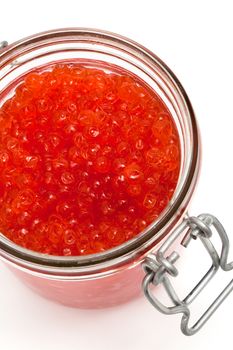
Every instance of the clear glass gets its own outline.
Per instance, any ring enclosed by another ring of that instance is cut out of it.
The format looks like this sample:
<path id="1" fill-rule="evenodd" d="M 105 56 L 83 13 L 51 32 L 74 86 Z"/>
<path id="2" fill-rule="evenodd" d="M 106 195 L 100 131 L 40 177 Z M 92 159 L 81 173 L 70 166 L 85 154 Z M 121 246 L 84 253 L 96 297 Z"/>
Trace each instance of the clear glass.
<path id="1" fill-rule="evenodd" d="M 38 34 L 19 41 L 5 48 L 0 51 L 0 91 L 8 91 L 0 95 L 0 105 L 9 97 L 10 93 L 8 86 L 21 75 L 38 66 L 65 59 L 99 60 L 106 64 L 113 64 L 132 72 L 154 89 L 168 107 L 174 119 L 179 133 L 181 146 L 181 166 L 178 184 L 175 192 L 168 206 L 158 218 L 142 232 L 129 241 L 115 248 L 102 253 L 79 257 L 58 257 L 34 252 L 15 245 L 0 233 L 0 254 L 2 258 L 14 272 L 32 288 L 44 296 L 67 305 L 86 308 L 110 306 L 129 300 L 140 293 L 141 281 L 143 275 L 141 264 L 148 253 L 156 248 L 161 240 L 179 221 L 185 213 L 195 187 L 199 170 L 200 152 L 200 145 L 197 125 L 193 110 L 187 95 L 178 80 L 168 67 L 154 54 L 142 46 L 124 37 L 108 32 L 84 28 L 69 28 L 50 31 Z"/>

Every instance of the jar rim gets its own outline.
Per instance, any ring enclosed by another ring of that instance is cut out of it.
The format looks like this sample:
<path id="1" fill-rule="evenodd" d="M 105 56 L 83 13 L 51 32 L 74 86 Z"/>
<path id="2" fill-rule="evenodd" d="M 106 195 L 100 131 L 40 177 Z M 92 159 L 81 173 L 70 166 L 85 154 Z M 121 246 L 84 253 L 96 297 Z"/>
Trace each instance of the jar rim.
<path id="1" fill-rule="evenodd" d="M 82 256 L 73 256 L 69 257 L 55 256 L 39 253 L 26 249 L 15 244 L 0 233 L 0 253 L 3 257 L 19 264 L 25 262 L 27 266 L 35 266 L 39 265 L 45 268 L 65 269 L 70 268 L 76 269 L 102 265 L 108 262 L 112 266 L 117 262 L 121 261 L 124 255 L 124 260 L 131 259 L 137 255 L 139 250 L 142 251 L 148 248 L 150 240 L 153 238 L 153 246 L 168 233 L 160 231 L 166 227 L 171 226 L 171 222 L 176 215 L 176 222 L 180 219 L 186 208 L 196 184 L 199 167 L 200 155 L 200 144 L 199 133 L 195 116 L 191 103 L 183 87 L 175 75 L 165 63 L 156 55 L 148 49 L 132 40 L 120 35 L 110 32 L 101 30 L 86 28 L 66 28 L 47 31 L 33 35 L 9 45 L 0 52 L 0 62 L 10 60 L 12 53 L 20 53 L 27 46 L 42 43 L 48 43 L 52 40 L 77 40 L 77 37 L 92 38 L 100 42 L 105 40 L 128 48 L 136 53 L 152 65 L 158 65 L 174 85 L 182 98 L 187 109 L 192 133 L 192 145 L 189 164 L 184 183 L 177 196 L 165 214 L 151 224 L 142 232 L 132 239 L 118 246 L 101 253 Z"/>

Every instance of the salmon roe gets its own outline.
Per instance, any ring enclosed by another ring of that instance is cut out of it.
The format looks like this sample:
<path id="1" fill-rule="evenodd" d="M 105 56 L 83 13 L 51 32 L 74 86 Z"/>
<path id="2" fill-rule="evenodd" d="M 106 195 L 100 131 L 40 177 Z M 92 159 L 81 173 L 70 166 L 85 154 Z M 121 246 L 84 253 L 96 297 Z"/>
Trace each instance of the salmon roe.
<path id="1" fill-rule="evenodd" d="M 177 184 L 180 167 L 180 146 L 178 132 L 168 109 L 156 93 L 138 78 L 127 71 L 116 67 L 90 61 L 85 63 L 77 61 L 71 62 L 62 62 L 41 67 L 22 76 L 8 89 L 8 93 L 0 95 L 3 101 L 0 110 L 0 231 L 16 244 L 35 251 L 53 255 L 65 256 L 98 253 L 114 247 L 134 237 L 153 221 L 169 203 Z"/>

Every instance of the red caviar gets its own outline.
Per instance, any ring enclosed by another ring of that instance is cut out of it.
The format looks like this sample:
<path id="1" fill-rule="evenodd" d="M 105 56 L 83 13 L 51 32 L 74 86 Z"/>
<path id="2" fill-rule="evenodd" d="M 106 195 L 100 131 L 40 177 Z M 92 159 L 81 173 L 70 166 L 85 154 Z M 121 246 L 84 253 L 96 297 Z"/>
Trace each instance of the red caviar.
<path id="1" fill-rule="evenodd" d="M 12 89 L 10 97 L 1 105 L 0 113 L 0 231 L 17 244 L 32 250 L 53 255 L 80 255 L 101 252 L 123 243 L 136 235 L 152 222 L 169 203 L 177 184 L 180 166 L 180 147 L 178 133 L 168 109 L 154 91 L 129 72 L 115 67 L 97 66 L 78 62 L 65 62 L 39 68 L 24 75 L 16 83 Z"/>

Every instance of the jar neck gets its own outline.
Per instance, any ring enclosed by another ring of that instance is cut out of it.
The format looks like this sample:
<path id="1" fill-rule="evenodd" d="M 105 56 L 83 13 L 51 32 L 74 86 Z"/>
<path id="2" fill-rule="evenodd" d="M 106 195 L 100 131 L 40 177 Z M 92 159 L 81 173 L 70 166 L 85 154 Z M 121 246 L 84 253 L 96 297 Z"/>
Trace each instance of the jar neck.
<path id="1" fill-rule="evenodd" d="M 0 51 L 0 91 L 5 90 L 13 80 L 30 69 L 37 67 L 42 64 L 66 58 L 80 58 L 101 60 L 107 64 L 115 64 L 131 71 L 142 79 L 154 89 L 170 110 L 179 131 L 182 157 L 180 175 L 176 190 L 168 206 L 159 217 L 142 232 L 132 239 L 117 247 L 102 253 L 75 257 L 58 257 L 37 253 L 18 246 L 0 234 L 0 254 L 5 259 L 23 267 L 48 273 L 58 273 L 66 275 L 108 270 L 141 258 L 160 241 L 179 220 L 184 213 L 190 200 L 195 187 L 199 170 L 200 152 L 199 134 L 195 117 L 190 101 L 185 91 L 176 77 L 166 65 L 154 54 L 142 46 L 124 37 L 104 31 L 82 28 L 74 28 L 72 29 L 61 29 L 50 31 L 35 35 L 12 44 Z"/>

